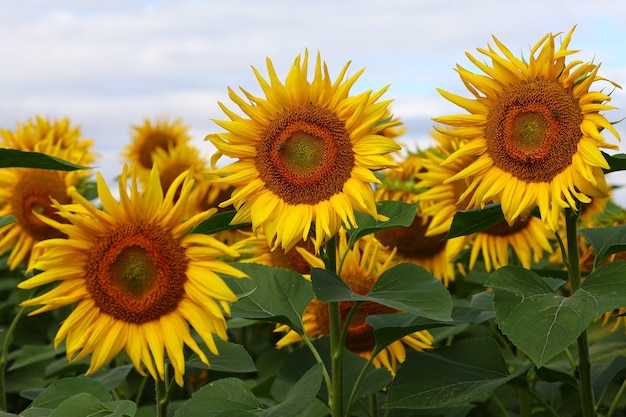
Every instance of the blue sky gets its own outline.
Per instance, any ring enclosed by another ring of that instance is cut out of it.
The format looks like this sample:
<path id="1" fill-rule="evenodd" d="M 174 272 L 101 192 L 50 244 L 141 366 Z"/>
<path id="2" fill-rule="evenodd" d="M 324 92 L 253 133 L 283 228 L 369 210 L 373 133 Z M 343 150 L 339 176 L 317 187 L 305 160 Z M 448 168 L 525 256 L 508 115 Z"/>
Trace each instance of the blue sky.
<path id="1" fill-rule="evenodd" d="M 209 156 L 214 150 L 203 139 L 206 134 L 221 131 L 211 120 L 224 118 L 217 101 L 228 103 L 227 88 L 241 86 L 256 94 L 259 90 L 250 65 L 265 73 L 265 58 L 270 56 L 279 74 L 285 75 L 294 58 L 307 48 L 311 54 L 319 51 L 334 75 L 350 59 L 352 72 L 367 68 L 353 92 L 392 86 L 384 97 L 394 99 L 393 110 L 408 127 L 404 143 L 426 143 L 432 117 L 460 111 L 436 93 L 436 87 L 467 95 L 453 68 L 458 63 L 471 68 L 464 52 L 487 46 L 494 34 L 514 52 L 527 55 L 529 48 L 547 32 L 565 32 L 577 25 L 570 47 L 581 50 L 577 59 L 602 62 L 601 75 L 626 86 L 626 28 L 622 22 L 626 12 L 626 2 L 611 2 L 610 7 L 579 0 L 508 0 L 444 1 L 436 0 L 357 0 L 287 1 L 235 0 L 227 2 L 192 0 L 157 0 L 145 1 L 23 0 L 4 3 L 0 19 L 0 126 L 8 128 L 37 114 L 52 117 L 67 116 L 82 127 L 83 136 L 95 139 L 101 173 L 111 181 L 120 171 L 120 150 L 129 143 L 130 126 L 159 115 L 182 118 L 190 127 L 195 143 Z M 626 117 L 626 93 L 619 89 L 613 93 L 613 103 L 621 109 L 606 114 L 611 121 Z M 609 177 L 613 183 L 626 184 L 626 174 L 620 173 Z M 626 203 L 626 193 L 619 192 L 617 198 Z M 626 138 L 626 124 L 617 128 Z"/>

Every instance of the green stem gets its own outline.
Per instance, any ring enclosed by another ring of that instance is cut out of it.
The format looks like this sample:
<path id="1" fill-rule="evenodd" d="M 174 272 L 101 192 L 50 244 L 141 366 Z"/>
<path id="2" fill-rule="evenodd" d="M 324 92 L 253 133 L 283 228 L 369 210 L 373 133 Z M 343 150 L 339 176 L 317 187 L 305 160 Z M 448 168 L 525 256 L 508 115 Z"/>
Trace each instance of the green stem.
<path id="1" fill-rule="evenodd" d="M 329 327 L 331 362 L 331 390 L 329 393 L 329 404 L 332 417 L 341 417 L 343 414 L 343 346 L 341 343 L 341 322 L 339 304 L 338 302 L 328 302 L 329 320 Z M 335 235 L 325 244 L 324 251 L 324 261 L 326 270 L 337 273 L 337 241 Z"/>
<path id="2" fill-rule="evenodd" d="M 554 410 L 555 409 L 549 405 L 538 393 L 531 389 L 530 388 L 527 392 L 544 407 L 544 410 L 553 417 L 559 417 L 558 413 Z"/>
<path id="3" fill-rule="evenodd" d="M 350 416 L 352 408 L 354 404 L 359 387 L 367 370 L 372 362 L 377 353 L 373 352 L 366 363 L 362 368 L 355 382 L 348 401 L 346 412 L 346 416 Z"/>
<path id="4" fill-rule="evenodd" d="M 0 411 L 7 411 L 6 396 L 5 372 L 8 359 L 8 352 L 12 337 L 15 330 L 19 321 L 23 315 L 27 307 L 21 307 L 18 311 L 6 333 L 5 336 L 2 348 L 2 352 L 0 358 Z"/>
<path id="5" fill-rule="evenodd" d="M 377 417 L 378 415 L 378 406 L 377 395 L 376 393 L 372 393 L 371 395 L 370 393 L 370 406 L 371 416 L 373 417 Z"/>
<path id="6" fill-rule="evenodd" d="M 148 376 L 144 376 L 140 384 L 137 392 L 135 398 L 135 402 L 137 406 L 138 407 L 139 407 L 143 393 L 144 390 L 149 378 Z"/>
<path id="7" fill-rule="evenodd" d="M 323 378 L 325 382 L 328 394 L 332 392 L 332 385 L 330 377 L 327 368 L 324 364 L 322 359 L 319 353 L 309 338 L 305 335 L 303 335 L 303 340 L 313 355 L 317 363 L 322 363 Z"/>
<path id="8" fill-rule="evenodd" d="M 606 417 L 612 417 L 617 408 L 619 402 L 621 398 L 626 391 L 626 379 L 625 379 L 620 388 L 618 392 L 612 402 Z"/>
<path id="9" fill-rule="evenodd" d="M 587 332 L 583 331 L 577 340 L 578 358 L 579 388 L 583 417 L 596 417 L 595 404 L 591 383 L 591 366 L 589 358 L 589 348 L 587 336 Z M 567 261 L 569 280 L 571 289 L 573 295 L 581 285 L 581 278 L 577 229 L 578 218 L 580 210 L 574 210 L 566 207 L 565 212 L 566 227 L 567 247 Z"/>
<path id="10" fill-rule="evenodd" d="M 168 404 L 166 399 L 166 395 L 167 391 L 166 382 L 162 380 L 157 378 L 155 381 L 156 399 L 156 413 L 157 417 L 167 417 Z"/>

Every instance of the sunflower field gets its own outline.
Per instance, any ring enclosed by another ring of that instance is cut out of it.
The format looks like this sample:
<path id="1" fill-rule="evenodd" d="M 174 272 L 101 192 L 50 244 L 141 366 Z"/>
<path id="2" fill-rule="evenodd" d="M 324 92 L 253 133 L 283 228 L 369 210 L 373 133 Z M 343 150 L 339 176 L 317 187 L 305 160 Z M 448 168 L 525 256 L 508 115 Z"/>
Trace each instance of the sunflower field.
<path id="1" fill-rule="evenodd" d="M 525 56 L 516 56 L 496 38 L 468 58 L 472 68 L 455 66 L 467 96 L 440 90 L 441 97 L 459 106 L 459 113 L 434 117 L 429 148 L 412 148 L 403 144 L 404 126 L 384 88 L 377 91 L 352 91 L 363 70 L 352 73 L 349 63 L 332 75 L 320 54 L 297 56 L 283 81 L 268 57 L 265 72 L 252 67 L 262 94 L 228 88 L 229 103 L 216 103 L 225 115 L 205 137 L 217 150 L 208 161 L 190 141 L 189 127 L 179 118 L 148 118 L 132 126 L 128 144 L 119 154 L 126 163 L 112 187 L 98 171 L 93 145 L 70 120 L 37 116 L 0 131 L 0 417 L 412 417 L 417 416 L 626 417 L 626 210 L 613 200 L 607 174 L 626 170 L 626 154 L 620 153 L 617 123 L 624 118 L 609 101 L 619 84 L 601 76 L 600 64 L 577 60 L 570 46 L 573 30 L 543 36 Z"/>

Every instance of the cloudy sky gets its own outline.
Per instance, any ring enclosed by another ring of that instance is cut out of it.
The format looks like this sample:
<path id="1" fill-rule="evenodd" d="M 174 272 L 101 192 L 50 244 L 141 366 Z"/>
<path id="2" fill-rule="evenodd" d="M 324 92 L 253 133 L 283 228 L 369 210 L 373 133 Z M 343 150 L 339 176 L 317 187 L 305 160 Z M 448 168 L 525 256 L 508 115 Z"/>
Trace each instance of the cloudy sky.
<path id="1" fill-rule="evenodd" d="M 18 2 L 2 1 L 0 17 L 0 126 L 10 128 L 38 114 L 54 118 L 68 116 L 72 122 L 81 126 L 83 135 L 95 139 L 100 158 L 99 167 L 106 179 L 113 179 L 120 171 L 120 150 L 129 143 L 130 126 L 160 115 L 182 118 L 191 128 L 195 143 L 209 155 L 214 151 L 203 139 L 207 134 L 221 131 L 211 120 L 225 118 L 216 102 L 228 103 L 227 88 L 241 86 L 254 93 L 261 93 L 250 67 L 254 66 L 266 75 L 265 58 L 270 57 L 283 79 L 294 58 L 305 50 L 321 53 L 333 76 L 350 59 L 352 72 L 367 68 L 352 92 L 391 86 L 384 97 L 394 99 L 393 110 L 408 126 L 404 142 L 426 143 L 432 117 L 460 111 L 437 94 L 436 87 L 467 95 L 453 68 L 457 62 L 471 68 L 464 52 L 487 46 L 494 34 L 513 51 L 527 56 L 530 47 L 547 32 L 565 32 L 577 25 L 570 47 L 581 50 L 577 59 L 602 62 L 601 75 L 626 86 L 626 27 L 623 23 L 626 3 L 601 0 L 593 4 L 580 0 L 447 0 L 351 0 L 291 1 L 233 0 L 220 2 L 208 0 L 55 0 L 22 0 Z M 617 89 L 613 102 L 621 109 L 606 114 L 613 121 L 626 117 L 626 92 Z M 613 182 L 626 184 L 626 173 L 612 175 Z M 617 129 L 626 139 L 626 126 L 623 122 Z M 626 194 L 619 192 L 617 200 L 626 202 Z"/>

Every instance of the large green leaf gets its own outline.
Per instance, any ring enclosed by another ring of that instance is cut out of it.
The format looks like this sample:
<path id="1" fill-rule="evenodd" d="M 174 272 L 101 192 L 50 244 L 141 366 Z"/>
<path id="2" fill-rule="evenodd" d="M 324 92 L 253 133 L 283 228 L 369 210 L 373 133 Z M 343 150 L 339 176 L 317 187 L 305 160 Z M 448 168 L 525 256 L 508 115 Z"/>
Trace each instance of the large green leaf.
<path id="1" fill-rule="evenodd" d="M 578 230 L 578 233 L 586 239 L 592 246 L 595 255 L 594 266 L 596 267 L 602 263 L 606 258 L 615 253 L 626 251 L 626 225 L 592 228 L 587 228 Z"/>
<path id="2" fill-rule="evenodd" d="M 626 261 L 616 261 L 601 267 L 593 272 L 585 278 L 575 295 L 580 294 L 581 297 L 585 294 L 590 298 L 594 298 L 596 305 L 595 317 L 606 312 L 626 306 Z"/>
<path id="3" fill-rule="evenodd" d="M 89 168 L 71 163 L 56 157 L 37 152 L 32 152 L 22 151 L 14 149 L 0 148 L 0 168 L 16 167 L 35 168 L 53 170 L 71 171 L 81 169 L 89 169 Z"/>
<path id="4" fill-rule="evenodd" d="M 572 297 L 563 297 L 555 293 L 543 279 L 533 272 L 517 266 L 506 266 L 492 273 L 486 284 L 493 289 L 497 324 L 510 341 L 532 359 L 539 368 L 576 340 L 597 315 L 598 299 L 586 291 L 577 291 Z"/>
<path id="5" fill-rule="evenodd" d="M 231 378 L 222 379 L 205 386 L 193 394 L 191 399 L 176 411 L 175 417 L 185 417 L 189 416 L 200 417 L 237 416 L 245 416 L 252 415 L 266 417 L 296 416 L 316 401 L 316 397 L 322 381 L 322 366 L 318 364 L 310 368 L 290 390 L 285 399 L 279 404 L 266 409 L 257 399 L 244 382 L 239 379 Z"/>
<path id="6" fill-rule="evenodd" d="M 280 403 L 261 412 L 257 415 L 264 417 L 273 417 L 294 416 L 298 415 L 316 401 L 317 392 L 319 392 L 322 380 L 322 364 L 316 364 L 309 369 L 290 390 L 284 400 Z"/>
<path id="7" fill-rule="evenodd" d="M 455 213 L 450 229 L 445 239 L 451 239 L 456 237 L 469 235 L 483 230 L 496 225 L 504 220 L 504 216 L 501 209 L 500 204 L 491 204 L 481 208 L 470 210 L 460 210 Z"/>
<path id="8" fill-rule="evenodd" d="M 89 394 L 98 400 L 103 402 L 110 401 L 112 398 L 107 388 L 102 382 L 86 377 L 62 378 L 54 382 L 32 402 L 31 407 L 36 408 L 42 408 L 55 409 L 64 401 L 78 393 L 85 393 Z"/>
<path id="9" fill-rule="evenodd" d="M 389 389 L 388 398 L 383 408 L 433 409 L 451 407 L 468 403 L 506 383 L 527 370 L 523 368 L 510 375 L 498 345 L 492 338 L 471 338 L 458 341 L 450 346 L 411 355 L 401 366 Z"/>
<path id="10" fill-rule="evenodd" d="M 212 371 L 229 372 L 239 372 L 243 373 L 257 371 L 252 359 L 249 354 L 243 346 L 238 344 L 222 340 L 215 336 L 214 340 L 219 352 L 218 356 L 212 353 L 204 343 L 199 344 L 201 349 L 207 357 Z M 200 361 L 199 357 L 194 352 L 186 363 L 188 367 L 207 369 L 206 365 Z"/>
<path id="11" fill-rule="evenodd" d="M 348 286 L 335 274 L 329 271 L 314 268 L 311 272 L 311 279 L 317 298 L 324 302 L 353 301 L 370 301 L 437 321 L 451 321 L 452 302 L 451 296 L 440 280 L 433 277 L 431 273 L 422 267 L 412 263 L 401 263 L 384 272 L 367 295 L 360 295 L 352 292 Z"/>
<path id="12" fill-rule="evenodd" d="M 224 378 L 207 385 L 196 391 L 188 401 L 175 412 L 174 417 L 186 417 L 190 416 L 199 417 L 214 417 L 225 411 L 248 411 L 253 412 L 263 409 L 262 405 L 251 392 L 242 380 L 235 378 Z"/>
<path id="13" fill-rule="evenodd" d="M 236 279 L 225 277 L 225 281 L 234 292 L 241 298 L 232 305 L 232 313 L 233 317 L 256 319 L 285 324 L 300 334 L 304 332 L 302 320 L 302 313 L 314 296 L 311 283 L 295 271 L 256 264 L 234 263 L 233 265 L 247 274 L 251 279 Z"/>
<path id="14" fill-rule="evenodd" d="M 112 390 L 116 388 L 125 380 L 129 373 L 133 368 L 133 364 L 128 364 L 109 369 L 102 369 L 97 372 L 87 376 L 97 381 L 101 382 L 107 389 Z"/>
<path id="15" fill-rule="evenodd" d="M 20 349 L 17 357 L 9 369 L 10 372 L 24 367 L 40 361 L 46 361 L 58 355 L 58 351 L 51 345 L 42 346 L 36 345 L 25 345 Z"/>
<path id="16" fill-rule="evenodd" d="M 228 230 L 241 228 L 247 224 L 230 224 L 237 212 L 233 210 L 215 214 L 208 219 L 204 221 L 199 224 L 193 229 L 191 233 L 206 234 L 214 234 L 218 232 Z"/>
<path id="17" fill-rule="evenodd" d="M 105 403 L 91 394 L 87 393 L 79 393 L 67 399 L 56 408 L 49 417 L 134 417 L 136 410 L 136 403 L 126 400 L 111 401 Z"/>
<path id="18" fill-rule="evenodd" d="M 460 327 L 470 323 L 475 323 L 482 322 L 485 314 L 485 310 L 481 308 L 469 307 L 458 307 L 456 306 L 452 308 L 451 321 L 441 321 L 429 319 L 410 313 L 400 313 L 394 314 L 374 315 L 367 317 L 366 322 L 371 326 L 376 341 L 377 351 L 380 347 L 384 347 L 401 338 L 417 331 L 426 330 L 446 326 Z"/>
<path id="19" fill-rule="evenodd" d="M 415 218 L 418 203 L 411 204 L 399 201 L 389 200 L 376 202 L 378 214 L 388 217 L 386 221 L 379 221 L 368 215 L 360 212 L 355 212 L 355 218 L 358 226 L 350 231 L 350 235 L 348 247 L 352 247 L 355 242 L 366 235 L 390 229 L 401 227 L 407 227 L 411 225 Z"/>

